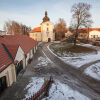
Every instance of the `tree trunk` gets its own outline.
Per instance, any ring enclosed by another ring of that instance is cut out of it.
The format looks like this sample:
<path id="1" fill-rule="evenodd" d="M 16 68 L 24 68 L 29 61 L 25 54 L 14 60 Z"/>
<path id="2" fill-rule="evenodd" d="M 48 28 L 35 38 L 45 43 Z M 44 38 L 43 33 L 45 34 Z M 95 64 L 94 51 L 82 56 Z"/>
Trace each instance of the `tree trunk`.
<path id="1" fill-rule="evenodd" d="M 74 46 L 76 46 L 78 35 L 78 29 L 76 29 L 76 31 L 74 41 Z"/>
<path id="2" fill-rule="evenodd" d="M 76 39 L 77 39 L 75 35 L 74 42 L 74 46 L 76 46 Z"/>

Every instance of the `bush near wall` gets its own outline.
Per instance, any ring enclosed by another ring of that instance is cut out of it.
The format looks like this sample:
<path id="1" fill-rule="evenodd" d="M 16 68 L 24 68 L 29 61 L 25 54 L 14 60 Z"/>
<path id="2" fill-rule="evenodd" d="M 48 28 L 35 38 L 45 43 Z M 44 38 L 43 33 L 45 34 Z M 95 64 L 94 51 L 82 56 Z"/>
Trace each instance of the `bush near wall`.
<path id="1" fill-rule="evenodd" d="M 100 41 L 96 41 L 92 42 L 92 45 L 96 46 L 100 46 Z"/>
<path id="2" fill-rule="evenodd" d="M 78 39 L 78 42 L 88 44 L 90 41 L 86 39 Z"/>

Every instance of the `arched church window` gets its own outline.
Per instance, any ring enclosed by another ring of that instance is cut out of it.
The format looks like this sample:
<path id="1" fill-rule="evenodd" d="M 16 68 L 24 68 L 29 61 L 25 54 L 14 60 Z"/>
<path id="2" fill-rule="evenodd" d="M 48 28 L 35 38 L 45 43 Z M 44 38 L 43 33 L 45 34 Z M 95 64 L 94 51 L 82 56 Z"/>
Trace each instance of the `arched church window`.
<path id="1" fill-rule="evenodd" d="M 47 26 L 47 31 L 49 31 L 49 28 Z"/>
<path id="2" fill-rule="evenodd" d="M 49 28 L 47 26 L 47 31 L 46 32 L 48 38 L 49 36 Z"/>

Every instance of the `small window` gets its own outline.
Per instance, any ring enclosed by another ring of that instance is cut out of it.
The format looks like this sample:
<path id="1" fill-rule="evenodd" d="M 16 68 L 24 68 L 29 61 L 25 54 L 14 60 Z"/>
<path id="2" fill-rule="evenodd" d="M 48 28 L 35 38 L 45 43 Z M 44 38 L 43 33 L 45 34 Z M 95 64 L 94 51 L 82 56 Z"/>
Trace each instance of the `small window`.
<path id="1" fill-rule="evenodd" d="M 95 38 L 95 35 L 92 37 Z"/>
<path id="2" fill-rule="evenodd" d="M 49 26 L 48 22 L 47 25 L 48 26 Z"/>
<path id="3" fill-rule="evenodd" d="M 47 30 L 48 31 L 49 31 L 48 27 Z"/>

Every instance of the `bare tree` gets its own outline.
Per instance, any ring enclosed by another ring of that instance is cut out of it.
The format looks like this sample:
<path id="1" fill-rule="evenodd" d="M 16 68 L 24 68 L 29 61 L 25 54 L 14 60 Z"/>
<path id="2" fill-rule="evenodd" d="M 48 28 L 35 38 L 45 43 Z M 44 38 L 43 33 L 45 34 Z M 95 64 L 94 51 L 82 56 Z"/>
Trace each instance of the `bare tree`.
<path id="1" fill-rule="evenodd" d="M 64 19 L 60 18 L 58 22 L 58 24 L 57 22 L 54 26 L 54 30 L 56 34 L 56 39 L 60 40 L 61 39 L 65 37 L 65 33 L 67 29 L 66 27 L 66 23 L 65 23 Z"/>
<path id="2" fill-rule="evenodd" d="M 78 37 L 78 32 L 79 28 L 87 27 L 91 27 L 92 22 L 91 17 L 90 11 L 91 5 L 90 5 L 86 3 L 77 3 L 79 4 L 75 4 L 73 5 L 71 10 L 72 14 L 71 27 L 74 31 L 75 29 L 74 33 L 75 31 L 74 45 L 76 45 L 76 41 Z"/>
<path id="3" fill-rule="evenodd" d="M 21 34 L 28 35 L 29 31 L 30 31 L 30 27 L 28 27 L 25 25 L 19 23 L 15 21 L 7 21 L 6 23 L 5 21 L 4 30 L 9 34 L 16 35 L 17 34 Z"/>

